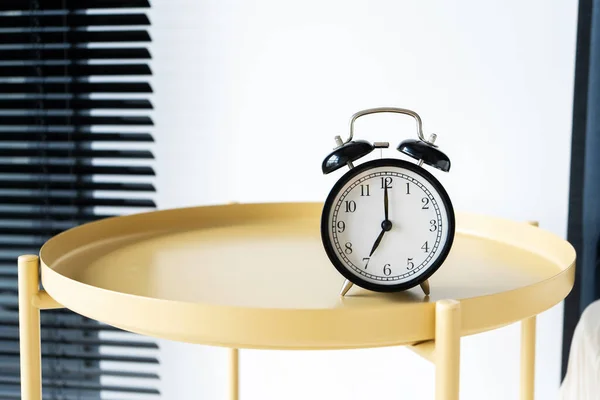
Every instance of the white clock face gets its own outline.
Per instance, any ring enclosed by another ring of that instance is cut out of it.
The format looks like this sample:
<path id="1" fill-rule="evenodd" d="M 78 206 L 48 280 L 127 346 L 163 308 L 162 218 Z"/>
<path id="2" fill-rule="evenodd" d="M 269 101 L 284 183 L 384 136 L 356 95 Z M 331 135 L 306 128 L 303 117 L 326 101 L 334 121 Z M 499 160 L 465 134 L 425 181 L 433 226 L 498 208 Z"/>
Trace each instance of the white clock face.
<path id="1" fill-rule="evenodd" d="M 397 165 L 386 165 L 366 169 L 351 178 L 337 191 L 330 204 L 330 208 L 327 216 L 329 241 L 333 252 L 341 265 L 352 274 L 362 280 L 375 285 L 398 285 L 414 280 L 434 267 L 439 258 L 447 254 L 446 242 L 453 236 L 454 220 L 443 199 L 441 194 L 432 183 L 420 174 Z M 387 196 L 387 218 L 384 210 Z"/>

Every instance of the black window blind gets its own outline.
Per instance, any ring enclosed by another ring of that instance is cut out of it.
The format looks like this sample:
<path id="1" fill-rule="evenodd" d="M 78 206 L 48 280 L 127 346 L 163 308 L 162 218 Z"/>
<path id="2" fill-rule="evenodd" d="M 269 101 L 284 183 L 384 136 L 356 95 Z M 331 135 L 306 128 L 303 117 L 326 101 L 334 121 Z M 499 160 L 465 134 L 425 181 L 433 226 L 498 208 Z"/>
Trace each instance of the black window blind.
<path id="1" fill-rule="evenodd" d="M 151 78 L 148 0 L 1 0 L 0 5 L 0 399 L 20 399 L 19 345 L 16 259 L 21 254 L 38 254 L 40 246 L 53 235 L 79 224 L 123 213 L 155 209 L 153 178 Z M 159 398 L 158 347 L 154 340 L 115 329 L 67 310 L 41 311 L 43 399 L 116 399 Z"/>

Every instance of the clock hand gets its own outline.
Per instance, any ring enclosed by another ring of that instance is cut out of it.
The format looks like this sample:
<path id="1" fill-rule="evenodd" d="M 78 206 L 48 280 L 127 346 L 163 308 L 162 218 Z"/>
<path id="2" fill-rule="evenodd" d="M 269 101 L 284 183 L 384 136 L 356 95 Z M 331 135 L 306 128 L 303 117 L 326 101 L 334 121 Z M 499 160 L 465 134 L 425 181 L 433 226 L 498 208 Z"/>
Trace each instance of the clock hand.
<path id="1" fill-rule="evenodd" d="M 373 246 L 369 255 L 370 258 L 379 245 L 386 231 L 385 229 L 382 229 L 381 233 L 380 233 L 375 242 Z"/>
<path id="2" fill-rule="evenodd" d="M 370 258 L 379 245 L 386 231 L 391 230 L 392 224 L 390 220 L 389 222 L 388 215 L 388 210 L 389 212 L 388 205 L 389 201 L 388 200 L 388 189 L 387 185 L 384 185 L 384 220 L 381 225 L 382 229 L 373 246 L 369 255 Z"/>
<path id="3" fill-rule="evenodd" d="M 384 220 L 387 221 L 388 219 L 388 190 L 387 185 L 385 185 L 384 190 L 384 216 L 385 216 Z"/>
<path id="4" fill-rule="evenodd" d="M 386 231 L 390 231 L 392 227 L 392 222 L 386 219 L 381 224 L 382 230 L 378 237 L 377 238 L 373 246 L 369 255 L 369 257 L 373 254 L 379 245 Z"/>

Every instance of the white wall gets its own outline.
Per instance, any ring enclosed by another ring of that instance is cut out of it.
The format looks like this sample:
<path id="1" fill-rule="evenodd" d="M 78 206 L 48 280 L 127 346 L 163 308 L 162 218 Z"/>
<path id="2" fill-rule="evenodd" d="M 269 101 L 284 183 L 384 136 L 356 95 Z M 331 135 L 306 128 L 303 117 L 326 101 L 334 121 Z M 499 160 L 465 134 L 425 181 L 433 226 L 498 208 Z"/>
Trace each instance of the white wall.
<path id="1" fill-rule="evenodd" d="M 436 173 L 451 194 L 456 210 L 484 213 L 521 220 L 537 219 L 544 229 L 566 236 L 571 117 L 577 2 L 517 1 L 302 1 L 186 1 L 153 2 L 152 21 L 156 152 L 160 208 L 230 202 L 323 200 L 338 175 L 322 176 L 320 162 L 333 146 L 334 134 L 346 135 L 349 116 L 360 109 L 383 105 L 412 108 L 422 116 L 426 132 L 437 132 L 439 145 L 450 157 L 454 166 L 449 174 Z M 371 350 L 308 352 L 242 351 L 241 387 L 243 400 L 327 398 L 433 399 L 433 367 L 401 348 Z M 461 399 L 514 399 L 518 397 L 519 326 L 515 326 L 463 339 Z M 163 341 L 163 398 L 226 398 L 225 350 Z M 541 315 L 538 322 L 536 399 L 553 399 L 559 383 L 562 310 L 560 305 Z M 358 120 L 356 137 L 393 143 L 414 135 L 414 124 L 409 118 L 378 116 Z"/>

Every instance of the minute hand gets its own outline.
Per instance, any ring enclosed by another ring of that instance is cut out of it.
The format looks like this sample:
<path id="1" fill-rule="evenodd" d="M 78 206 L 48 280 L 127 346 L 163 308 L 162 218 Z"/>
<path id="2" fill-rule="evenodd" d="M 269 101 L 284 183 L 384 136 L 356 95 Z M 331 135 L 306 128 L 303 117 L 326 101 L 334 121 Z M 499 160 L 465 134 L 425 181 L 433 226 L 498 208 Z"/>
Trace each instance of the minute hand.
<path id="1" fill-rule="evenodd" d="M 389 220 L 388 215 L 388 190 L 387 185 L 385 185 L 384 190 L 384 219 L 385 221 Z"/>

